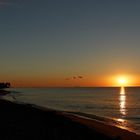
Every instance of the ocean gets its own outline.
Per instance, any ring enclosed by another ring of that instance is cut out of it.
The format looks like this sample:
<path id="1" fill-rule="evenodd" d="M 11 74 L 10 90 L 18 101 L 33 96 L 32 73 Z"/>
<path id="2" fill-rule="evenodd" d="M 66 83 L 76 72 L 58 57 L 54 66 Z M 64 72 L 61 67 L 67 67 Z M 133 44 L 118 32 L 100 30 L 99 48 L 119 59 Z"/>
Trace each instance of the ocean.
<path id="1" fill-rule="evenodd" d="M 102 88 L 82 88 L 79 87 L 75 88 L 13 88 L 7 89 L 12 92 L 2 98 L 16 102 L 28 103 L 33 104 L 44 107 L 58 110 L 74 112 L 76 114 L 82 115 L 90 118 L 98 120 L 96 121 L 101 121 L 104 123 L 108 123 L 127 130 L 140 134 L 140 88 L 138 87 L 125 87 L 118 88 L 120 87 Z"/>

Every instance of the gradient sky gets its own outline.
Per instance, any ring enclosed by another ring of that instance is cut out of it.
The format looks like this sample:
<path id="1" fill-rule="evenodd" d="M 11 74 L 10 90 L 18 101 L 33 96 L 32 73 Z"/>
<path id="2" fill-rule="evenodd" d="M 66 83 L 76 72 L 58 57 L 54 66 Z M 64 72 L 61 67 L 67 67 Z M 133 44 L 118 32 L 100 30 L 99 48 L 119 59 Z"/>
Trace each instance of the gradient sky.
<path id="1" fill-rule="evenodd" d="M 89 86 L 100 86 L 111 85 L 114 83 L 108 80 L 110 77 L 120 75 L 127 75 L 136 77 L 132 85 L 139 85 L 140 71 L 140 0 L 0 0 L 0 81 L 10 81 L 13 86 Z"/>

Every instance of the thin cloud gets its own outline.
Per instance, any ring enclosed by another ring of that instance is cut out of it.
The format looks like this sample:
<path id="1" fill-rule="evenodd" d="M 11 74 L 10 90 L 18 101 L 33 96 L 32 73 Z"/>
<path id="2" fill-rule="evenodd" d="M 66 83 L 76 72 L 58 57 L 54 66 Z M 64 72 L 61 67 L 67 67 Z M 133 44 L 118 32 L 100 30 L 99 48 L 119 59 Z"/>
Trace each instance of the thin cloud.
<path id="1" fill-rule="evenodd" d="M 65 80 L 74 80 L 83 79 L 85 77 L 81 76 L 71 76 L 73 77 L 65 78 Z"/>
<path id="2" fill-rule="evenodd" d="M 73 79 L 77 79 L 77 77 L 75 76 L 73 76 Z"/>
<path id="3" fill-rule="evenodd" d="M 82 76 L 78 76 L 79 79 L 82 79 L 84 77 Z"/>

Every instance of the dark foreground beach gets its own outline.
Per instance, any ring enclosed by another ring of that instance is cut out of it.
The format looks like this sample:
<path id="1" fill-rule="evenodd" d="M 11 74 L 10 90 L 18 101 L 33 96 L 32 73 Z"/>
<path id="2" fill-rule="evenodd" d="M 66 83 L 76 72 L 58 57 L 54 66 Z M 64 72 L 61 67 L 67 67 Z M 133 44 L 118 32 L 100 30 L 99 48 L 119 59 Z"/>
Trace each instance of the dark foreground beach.
<path id="1" fill-rule="evenodd" d="M 137 135 L 126 130 L 123 130 L 119 128 L 112 126 L 106 125 L 100 122 L 80 117 L 76 115 L 66 112 L 57 111 L 43 108 L 40 108 L 36 106 L 28 104 L 19 104 L 8 101 L 7 101 L 0 99 L 0 122 L 1 120 L 0 127 L 0 137 L 2 140 L 6 139 L 11 140 L 9 139 L 20 140 L 25 140 L 29 139 L 36 140 L 95 140 L 99 139 L 106 140 L 140 140 L 140 136 Z"/>

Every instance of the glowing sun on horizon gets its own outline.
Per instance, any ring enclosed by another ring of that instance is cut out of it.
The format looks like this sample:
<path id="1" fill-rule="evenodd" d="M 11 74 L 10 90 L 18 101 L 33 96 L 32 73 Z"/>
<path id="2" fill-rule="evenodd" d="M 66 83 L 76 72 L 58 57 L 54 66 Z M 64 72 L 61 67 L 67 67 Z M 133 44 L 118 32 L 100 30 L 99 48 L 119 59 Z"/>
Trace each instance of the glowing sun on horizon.
<path id="1" fill-rule="evenodd" d="M 119 77 L 118 79 L 118 83 L 120 86 L 124 86 L 127 85 L 128 81 L 127 78 L 123 77 Z"/>
<path id="2" fill-rule="evenodd" d="M 111 81 L 113 86 L 118 86 L 122 87 L 133 86 L 137 85 L 136 82 L 137 82 L 137 78 L 135 76 L 127 75 L 117 75 L 115 76 L 110 79 Z"/>

